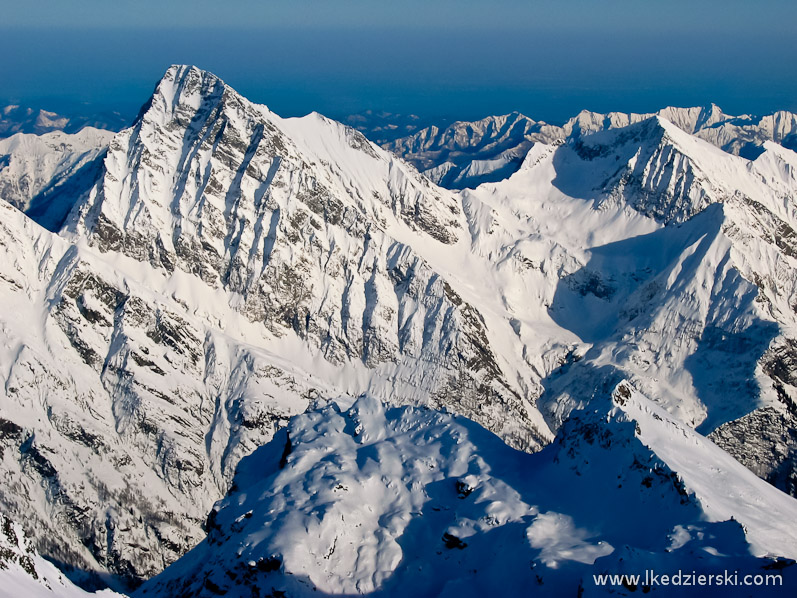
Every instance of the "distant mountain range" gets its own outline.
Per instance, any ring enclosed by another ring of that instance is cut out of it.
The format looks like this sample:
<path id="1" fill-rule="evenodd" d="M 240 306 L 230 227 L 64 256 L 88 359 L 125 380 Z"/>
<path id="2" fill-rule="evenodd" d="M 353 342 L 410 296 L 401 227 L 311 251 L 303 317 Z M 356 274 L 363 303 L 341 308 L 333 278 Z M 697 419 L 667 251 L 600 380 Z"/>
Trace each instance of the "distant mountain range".
<path id="1" fill-rule="evenodd" d="M 655 116 L 660 116 L 686 132 L 711 143 L 730 153 L 752 159 L 761 153 L 764 141 L 773 141 L 791 149 L 797 148 L 797 115 L 783 111 L 762 117 L 725 115 L 715 104 L 704 108 L 665 108 L 655 113 L 641 114 L 610 113 L 605 114 L 583 111 L 560 127 L 533 120 L 519 113 L 490 117 L 474 122 L 456 122 L 444 127 L 430 126 L 393 139 L 375 138 L 386 148 L 400 155 L 438 184 L 452 189 L 473 188 L 484 182 L 494 182 L 506 178 L 518 169 L 529 149 L 535 143 L 553 143 L 603 130 L 622 128 Z"/>
<path id="2" fill-rule="evenodd" d="M 118 131 L 129 124 L 129 120 L 119 113 L 103 111 L 93 115 L 61 114 L 39 108 L 14 104 L 10 104 L 0 108 L 0 139 L 19 133 L 24 133 L 40 135 L 56 131 L 63 131 L 67 133 L 75 133 L 86 127 Z"/>
<path id="3" fill-rule="evenodd" d="M 409 136 L 432 124 L 430 120 L 413 114 L 405 115 L 381 111 L 368 110 L 363 112 L 347 116 L 342 122 L 362 132 L 372 141 L 381 145 Z M 440 125 L 438 121 L 433 124 Z"/>
<path id="4" fill-rule="evenodd" d="M 190 66 L 172 66 L 131 126 L 116 133 L 85 127 L 78 132 L 17 133 L 0 142 L 0 469 L 0 525 L 7 531 L 0 547 L 0 587 L 82 594 L 48 566 L 54 563 L 84 589 L 109 585 L 133 596 L 482 595 L 501 584 L 511 596 L 532 588 L 544 595 L 609 595 L 631 589 L 598 585 L 593 575 L 679 569 L 708 573 L 726 569 L 782 575 L 789 592 L 797 582 L 797 429 L 797 157 L 792 149 L 796 116 L 728 117 L 717 108 L 667 109 L 653 115 L 582 113 L 560 128 L 515 115 L 422 130 L 385 142 L 393 154 L 353 128 L 323 117 L 283 118 L 243 97 L 211 73 Z M 384 127 L 385 115 L 358 124 Z"/>

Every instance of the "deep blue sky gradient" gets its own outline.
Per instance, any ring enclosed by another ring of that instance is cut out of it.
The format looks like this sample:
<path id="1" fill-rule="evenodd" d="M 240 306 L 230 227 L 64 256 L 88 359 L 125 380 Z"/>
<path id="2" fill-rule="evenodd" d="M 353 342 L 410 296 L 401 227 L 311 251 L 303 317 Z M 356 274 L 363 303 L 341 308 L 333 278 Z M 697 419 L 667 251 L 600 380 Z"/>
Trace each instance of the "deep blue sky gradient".
<path id="1" fill-rule="evenodd" d="M 74 110 L 76 104 L 89 101 L 92 110 L 114 108 L 132 117 L 170 63 L 191 63 L 215 72 L 242 93 L 284 115 L 299 115 L 315 110 L 336 118 L 367 109 L 416 114 L 430 118 L 474 118 L 517 110 L 537 119 L 560 122 L 584 108 L 595 110 L 648 111 L 668 105 L 704 105 L 714 101 L 728 113 L 765 113 L 780 109 L 797 110 L 797 2 L 790 0 L 747 1 L 623 0 L 494 0 L 488 3 L 471 0 L 406 0 L 402 3 L 359 0 L 242 1 L 222 3 L 205 0 L 74 1 L 32 0 L 24 3 L 0 0 L 0 102 L 14 101 L 60 110 Z"/>

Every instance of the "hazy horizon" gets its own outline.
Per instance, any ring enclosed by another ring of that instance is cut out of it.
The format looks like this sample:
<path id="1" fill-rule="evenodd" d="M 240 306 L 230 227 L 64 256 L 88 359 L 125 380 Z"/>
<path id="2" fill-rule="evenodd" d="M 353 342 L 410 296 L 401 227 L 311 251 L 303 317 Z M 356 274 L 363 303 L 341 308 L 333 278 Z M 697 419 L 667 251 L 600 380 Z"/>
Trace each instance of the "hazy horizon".
<path id="1" fill-rule="evenodd" d="M 287 117 L 317 111 L 337 119 L 367 110 L 419 115 L 425 119 L 470 119 L 516 111 L 557 125 L 582 110 L 650 112 L 666 106 L 718 105 L 729 114 L 765 114 L 779 109 L 797 111 L 797 43 L 789 26 L 797 15 L 797 6 L 778 0 L 759 3 L 753 9 L 742 2 L 705 2 L 698 8 L 681 1 L 664 4 L 611 0 L 598 6 L 583 0 L 529 3 L 501 0 L 483 9 L 477 2 L 445 0 L 430 7 L 413 0 L 401 9 L 371 6 L 360 0 L 330 2 L 303 0 L 290 7 L 264 7 L 248 0 L 219 10 L 210 3 L 177 1 L 164 8 L 151 0 L 107 6 L 94 0 L 72 3 L 68 7 L 51 0 L 25 4 L 0 2 L 5 17 L 0 33 L 0 50 L 8 59 L 0 63 L 0 100 L 73 113 L 88 102 L 90 111 L 117 111 L 132 119 L 170 63 L 189 63 L 214 72 L 247 97 Z"/>

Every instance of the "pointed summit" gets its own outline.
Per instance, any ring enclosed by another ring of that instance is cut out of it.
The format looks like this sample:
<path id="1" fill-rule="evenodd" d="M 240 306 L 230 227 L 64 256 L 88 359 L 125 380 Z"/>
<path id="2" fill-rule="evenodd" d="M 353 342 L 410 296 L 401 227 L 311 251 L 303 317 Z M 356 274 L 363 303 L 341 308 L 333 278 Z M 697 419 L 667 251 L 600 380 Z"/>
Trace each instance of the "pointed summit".
<path id="1" fill-rule="evenodd" d="M 291 210 L 309 201 L 315 210 L 336 225 L 345 207 L 387 224 L 384 208 L 394 212 L 394 217 L 442 242 L 454 242 L 459 224 L 451 216 L 460 210 L 452 197 L 434 190 L 387 153 L 372 146 L 362 135 L 335 122 L 311 115 L 302 119 L 281 119 L 263 106 L 249 102 L 215 75 L 192 66 L 172 66 L 167 70 L 133 127 L 117 135 L 110 145 L 101 182 L 73 212 L 67 224 L 68 232 L 85 236 L 104 251 L 118 251 L 171 271 L 176 268 L 199 276 L 207 282 L 224 284 L 240 278 L 229 271 L 250 261 L 252 255 L 233 267 L 240 244 L 255 242 L 256 234 L 242 234 L 263 217 L 264 200 L 279 195 L 284 208 Z M 372 174 L 364 177 L 363 159 L 374 162 L 364 168 Z M 335 210 L 324 206 L 328 201 L 337 204 Z M 332 163 L 339 163 L 339 169 L 329 169 Z"/>
<path id="2" fill-rule="evenodd" d="M 210 115 L 224 107 L 238 111 L 248 111 L 253 108 L 255 112 L 274 116 L 265 106 L 251 103 L 216 75 L 192 65 L 171 65 L 157 85 L 150 100 L 142 107 L 140 118 L 147 117 L 162 125 L 173 120 L 173 126 L 191 126 L 192 120 Z"/>

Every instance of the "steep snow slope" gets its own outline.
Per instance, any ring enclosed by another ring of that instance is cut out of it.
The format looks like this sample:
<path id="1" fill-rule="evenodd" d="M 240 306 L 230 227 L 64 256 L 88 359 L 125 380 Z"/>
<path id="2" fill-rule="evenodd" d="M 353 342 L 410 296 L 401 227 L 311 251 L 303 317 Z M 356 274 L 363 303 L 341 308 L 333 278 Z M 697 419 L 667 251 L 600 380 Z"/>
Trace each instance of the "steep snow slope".
<path id="1" fill-rule="evenodd" d="M 121 594 L 106 590 L 95 592 L 87 592 L 74 585 L 50 562 L 38 555 L 32 545 L 31 539 L 26 536 L 21 526 L 13 522 L 0 513 L 0 596 L 11 598 L 116 598 L 122 598 Z"/>
<path id="2" fill-rule="evenodd" d="M 208 519 L 208 537 L 197 548 L 138 590 L 136 597 L 158 596 L 345 595 L 483 596 L 496 591 L 515 596 L 531 591 L 554 596 L 619 589 L 596 587 L 591 574 L 655 569 L 660 574 L 678 571 L 717 573 L 727 568 L 762 574 L 774 564 L 765 557 L 797 555 L 797 532 L 781 523 L 797 517 L 797 501 L 766 484 L 719 449 L 623 383 L 613 391 L 611 402 L 602 396 L 564 425 L 554 444 L 535 456 L 516 452 L 469 420 L 431 410 L 386 407 L 371 398 L 361 397 L 349 408 L 332 404 L 296 417 L 273 441 L 242 461 L 229 494 L 215 506 Z M 785 595 L 795 588 L 794 570 L 785 569 L 785 584 L 773 595 Z"/>
<path id="3" fill-rule="evenodd" d="M 745 462 L 786 490 L 794 476 L 794 391 L 789 373 L 795 329 L 795 284 L 797 280 L 792 244 L 794 220 L 793 152 L 772 144 L 755 162 L 727 154 L 657 117 L 622 129 L 597 133 L 557 146 L 535 145 L 521 168 L 511 179 L 463 193 L 475 252 L 496 264 L 492 284 L 504 298 L 526 362 L 539 373 L 545 390 L 540 402 L 552 428 L 556 429 L 573 407 L 587 403 L 597 387 L 627 376 L 665 409 L 706 433 L 726 424 L 720 442 L 741 457 L 744 429 L 728 423 L 758 410 L 769 421 L 777 420 L 782 433 L 771 434 Z"/>
<path id="4" fill-rule="evenodd" d="M 208 467 L 208 454 L 221 442 L 203 432 L 216 417 L 226 421 L 227 408 L 231 409 L 232 428 L 246 430 L 244 417 L 233 401 L 259 382 L 255 376 L 243 381 L 234 380 L 239 358 L 244 369 L 256 359 L 234 350 L 226 369 L 216 380 L 219 396 L 231 395 L 229 404 L 205 400 L 195 389 L 206 389 L 206 383 L 196 371 L 196 344 L 214 346 L 213 338 L 197 338 L 197 329 L 177 314 L 185 311 L 175 300 L 126 281 L 113 265 L 101 262 L 42 229 L 5 203 L 0 241 L 3 253 L 2 280 L 4 312 L 2 316 L 3 388 L 2 403 L 4 484 L 0 490 L 4 508 L 34 532 L 40 552 L 89 572 L 107 569 L 123 575 L 146 575 L 156 572 L 196 541 L 199 522 L 219 487 Z M 157 401 L 157 409 L 147 409 L 147 399 Z M 218 458 L 215 473 L 220 476 L 223 463 Z M 267 431 L 255 431 L 257 440 Z"/>

